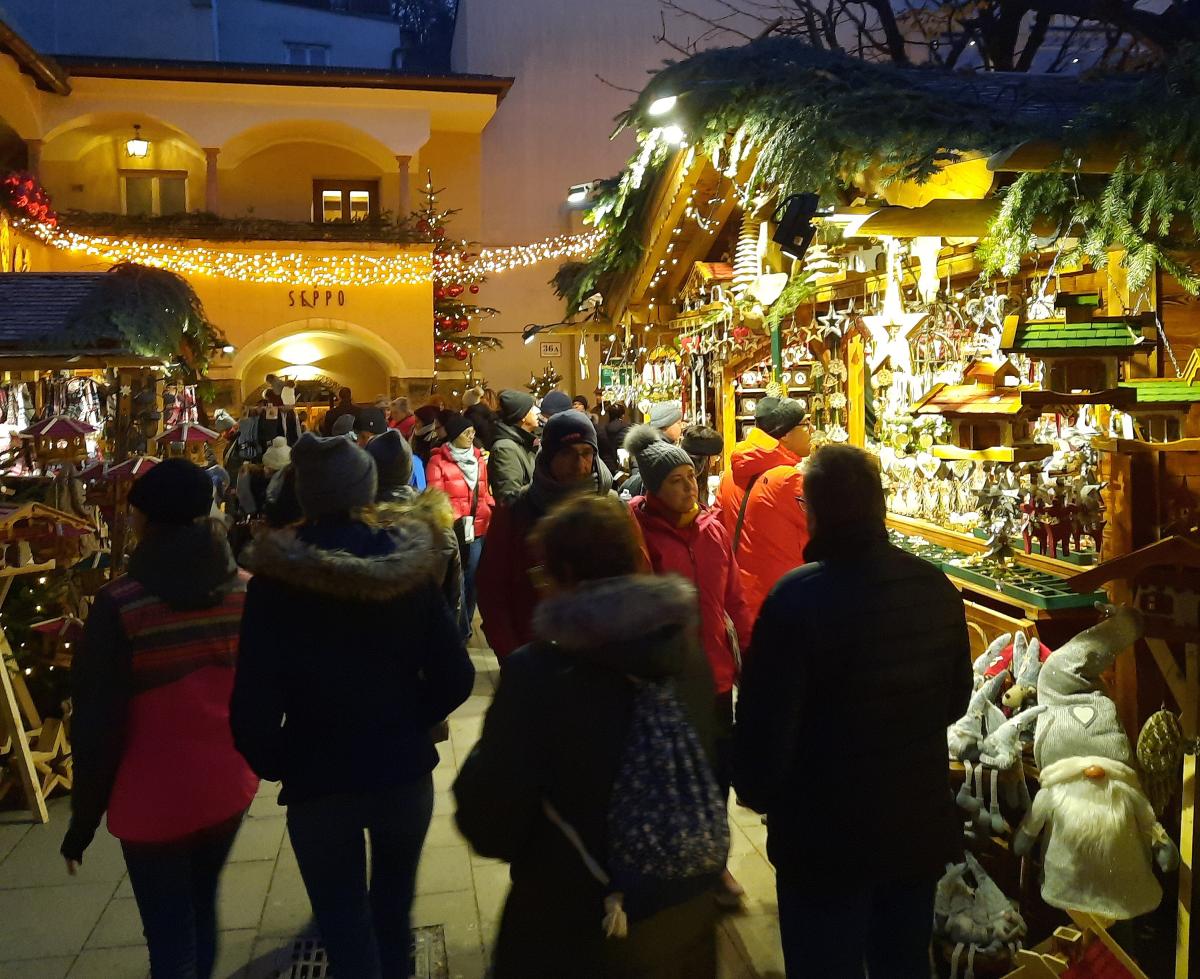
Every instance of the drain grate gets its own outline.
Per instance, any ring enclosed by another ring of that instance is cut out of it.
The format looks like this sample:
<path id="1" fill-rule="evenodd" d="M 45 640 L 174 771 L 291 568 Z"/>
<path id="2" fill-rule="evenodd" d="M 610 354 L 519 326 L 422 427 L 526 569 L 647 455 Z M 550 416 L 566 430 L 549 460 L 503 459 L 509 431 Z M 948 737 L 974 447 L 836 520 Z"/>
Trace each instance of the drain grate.
<path id="1" fill-rule="evenodd" d="M 282 949 L 277 954 L 286 960 L 282 962 L 276 960 L 275 969 L 269 974 L 278 979 L 336 979 L 330 969 L 325 950 L 315 937 L 302 937 L 295 940 L 290 950 Z M 432 925 L 413 929 L 414 945 L 412 979 L 448 979 L 448 966 L 443 925 Z"/>

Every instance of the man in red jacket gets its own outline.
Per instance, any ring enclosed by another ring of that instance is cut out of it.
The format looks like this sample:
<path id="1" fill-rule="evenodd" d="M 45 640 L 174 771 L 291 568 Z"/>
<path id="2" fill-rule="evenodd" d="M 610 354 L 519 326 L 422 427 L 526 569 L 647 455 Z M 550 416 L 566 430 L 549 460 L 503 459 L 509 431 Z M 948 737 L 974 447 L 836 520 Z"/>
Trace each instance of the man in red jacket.
<path id="1" fill-rule="evenodd" d="M 796 461 L 776 465 L 761 473 L 750 485 L 743 504 L 744 514 L 736 546 L 743 590 L 753 618 L 757 616 L 760 607 L 775 583 L 789 571 L 804 563 L 803 554 L 809 538 L 806 514 L 803 501 L 803 476 L 797 464 L 810 453 L 812 428 L 805 411 L 798 401 L 788 399 L 779 402 L 769 422 L 781 450 L 793 456 Z"/>
<path id="2" fill-rule="evenodd" d="M 797 460 L 770 432 L 773 413 L 780 403 L 778 398 L 764 397 L 757 402 L 755 413 L 755 426 L 748 431 L 744 440 L 735 444 L 731 451 L 729 468 L 723 473 L 717 490 L 716 501 L 722 522 L 731 540 L 735 538 L 736 527 L 747 487 L 761 474 L 774 466 L 794 464 Z"/>
<path id="3" fill-rule="evenodd" d="M 605 467 L 598 465 L 596 432 L 589 418 L 580 412 L 566 411 L 554 415 L 546 424 L 535 464 L 532 484 L 522 489 L 510 503 L 499 505 L 494 511 L 475 580 L 483 632 L 501 664 L 510 653 L 533 639 L 531 621 L 538 596 L 530 574 L 540 561 L 529 541 L 530 532 L 553 505 L 575 492 L 611 493 L 611 477 Z"/>

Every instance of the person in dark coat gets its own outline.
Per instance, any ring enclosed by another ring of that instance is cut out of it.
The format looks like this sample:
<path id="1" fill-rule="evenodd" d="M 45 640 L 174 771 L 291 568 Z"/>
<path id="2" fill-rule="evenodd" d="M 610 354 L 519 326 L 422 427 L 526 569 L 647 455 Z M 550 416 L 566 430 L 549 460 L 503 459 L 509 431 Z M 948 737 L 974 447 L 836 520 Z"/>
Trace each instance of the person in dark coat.
<path id="1" fill-rule="evenodd" d="M 414 456 L 420 463 L 423 471 L 433 450 L 445 441 L 444 434 L 441 424 L 442 409 L 438 405 L 430 403 L 419 407 L 416 412 L 417 424 L 410 439 L 413 449 Z"/>
<path id="2" fill-rule="evenodd" d="M 335 974 L 366 979 L 409 975 L 410 915 L 419 858 L 434 806 L 432 771 L 439 760 L 429 732 L 470 695 L 474 673 L 456 623 L 439 590 L 437 559 L 430 527 L 413 519 L 382 529 L 351 515 L 374 502 L 378 479 L 373 458 L 346 438 L 321 439 L 306 433 L 292 450 L 297 492 L 306 520 L 297 530 L 268 533 L 248 547 L 243 562 L 254 574 L 248 587 L 230 714 L 235 744 L 257 774 L 282 784 L 279 802 L 287 807 L 288 833 Z M 353 725 L 353 745 L 335 734 L 339 723 Z M 370 889 L 364 831 L 370 839 Z"/>
<path id="3" fill-rule="evenodd" d="M 962 597 L 938 568 L 889 544 L 885 528 L 885 504 L 878 465 L 860 449 L 832 444 L 815 452 L 808 466 L 804 487 L 810 537 L 803 566 L 785 575 L 763 603 L 747 654 L 736 714 L 734 785 L 742 802 L 769 815 L 768 854 L 775 867 L 784 956 L 789 975 L 862 977 L 864 966 L 873 978 L 926 976 L 935 887 L 948 862 L 961 854 L 961 830 L 948 780 L 946 728 L 965 712 L 971 690 L 971 658 Z M 894 845 L 862 846 L 862 841 L 879 835 L 881 824 Z"/>
<path id="4" fill-rule="evenodd" d="M 131 525 L 139 540 L 126 573 L 105 585 L 95 597 L 72 669 L 74 778 L 71 821 L 60 851 L 74 875 L 106 810 L 110 832 L 120 840 L 147 943 L 153 976 L 211 976 L 217 956 L 217 882 L 244 814 L 256 794 L 258 779 L 235 748 L 228 719 L 247 576 L 238 572 L 224 528 L 208 518 L 212 503 L 212 483 L 204 471 L 187 460 L 170 458 L 135 481 L 129 494 Z"/>
<path id="5" fill-rule="evenodd" d="M 566 411 L 557 415 L 546 424 L 532 482 L 508 506 L 500 506 L 494 511 L 476 577 L 478 603 L 484 634 L 501 663 L 513 650 L 530 641 L 532 616 L 537 597 L 529 572 L 539 562 L 529 540 L 529 533 L 555 503 L 574 493 L 611 494 L 611 476 L 596 456 L 596 434 L 590 420 L 579 412 Z"/>
<path id="6" fill-rule="evenodd" d="M 476 445 L 486 451 L 490 451 L 497 436 L 496 427 L 500 419 L 484 399 L 484 393 L 478 389 L 472 389 L 467 391 L 464 397 L 464 415 L 474 427 L 476 435 Z"/>
<path id="7" fill-rule="evenodd" d="M 411 447 L 400 431 L 394 429 L 368 442 L 366 450 L 376 462 L 378 480 L 374 516 L 384 526 L 399 525 L 410 519 L 425 523 L 430 529 L 439 567 L 435 575 L 441 582 L 443 595 L 461 629 L 465 628 L 464 585 L 459 543 L 454 530 L 454 513 L 447 494 L 437 489 L 416 490 L 412 484 L 414 458 Z"/>
<path id="8" fill-rule="evenodd" d="M 601 456 L 610 472 L 617 474 L 621 468 L 618 455 L 618 450 L 623 447 L 625 434 L 630 425 L 626 415 L 626 406 L 620 402 L 615 402 L 609 406 L 607 413 L 607 421 L 604 426 L 606 438 L 601 445 Z"/>
<path id="9" fill-rule="evenodd" d="M 500 419 L 496 426 L 496 435 L 490 450 L 488 465 L 489 483 L 498 504 L 509 504 L 532 483 L 536 453 L 535 434 L 538 424 L 537 408 L 533 397 L 525 392 L 507 390 L 500 392 Z"/>
<path id="10" fill-rule="evenodd" d="M 334 425 L 339 418 L 345 415 L 357 416 L 358 409 L 353 402 L 353 397 L 351 389 L 343 386 L 338 392 L 337 401 L 326 413 L 322 422 L 322 433 L 327 436 L 332 435 Z"/>
<path id="11" fill-rule="evenodd" d="M 606 896 L 560 828 L 547 820 L 542 803 L 549 802 L 602 867 L 607 859 L 606 817 L 614 778 L 619 770 L 636 687 L 629 677 L 674 678 L 681 703 L 711 761 L 713 736 L 712 683 L 707 663 L 696 642 L 696 594 L 687 582 L 676 576 L 653 577 L 638 573 L 640 543 L 628 514 L 613 499 L 588 496 L 568 500 L 551 511 L 535 533 L 548 593 L 533 616 L 535 640 L 510 656 L 478 742 L 464 763 L 454 787 L 458 828 L 479 854 L 510 862 L 512 882 L 494 946 L 494 979 L 711 979 L 715 974 L 715 905 L 707 893 L 681 895 L 678 902 L 648 918 L 633 919 L 626 939 L 606 939 L 600 926 Z"/>

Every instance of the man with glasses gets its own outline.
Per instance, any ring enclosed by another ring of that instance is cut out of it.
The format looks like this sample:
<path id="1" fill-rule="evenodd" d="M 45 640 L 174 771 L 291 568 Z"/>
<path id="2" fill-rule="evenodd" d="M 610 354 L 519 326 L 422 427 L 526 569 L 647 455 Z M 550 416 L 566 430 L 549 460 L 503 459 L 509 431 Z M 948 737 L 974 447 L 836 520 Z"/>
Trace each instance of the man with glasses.
<path id="1" fill-rule="evenodd" d="M 783 399 L 773 410 L 771 421 L 779 447 L 797 460 L 794 464 L 779 465 L 765 471 L 753 481 L 747 494 L 739 528 L 735 528 L 734 539 L 743 592 L 752 615 L 756 615 L 771 588 L 789 571 L 805 562 L 802 554 L 810 536 L 802 503 L 803 485 L 802 464 L 811 451 L 812 426 L 802 404 L 794 399 Z"/>

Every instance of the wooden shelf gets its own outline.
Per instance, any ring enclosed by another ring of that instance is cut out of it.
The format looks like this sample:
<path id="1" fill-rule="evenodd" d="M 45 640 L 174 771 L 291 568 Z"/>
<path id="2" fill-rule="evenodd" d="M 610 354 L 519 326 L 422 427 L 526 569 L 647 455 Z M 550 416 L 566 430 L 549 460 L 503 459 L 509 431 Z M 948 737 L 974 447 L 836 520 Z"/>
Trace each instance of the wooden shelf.
<path id="1" fill-rule="evenodd" d="M 1200 438 L 1192 437 L 1164 443 L 1154 443 L 1128 439 L 1095 440 L 1093 444 L 1094 448 L 1104 451 L 1124 453 L 1179 452 L 1200 452 Z"/>
<path id="2" fill-rule="evenodd" d="M 1013 446 L 998 446 L 985 449 L 974 450 L 946 444 L 936 444 L 931 449 L 931 454 L 936 458 L 953 461 L 994 462 L 1039 462 L 1053 455 L 1053 446 L 1036 444 Z"/>

